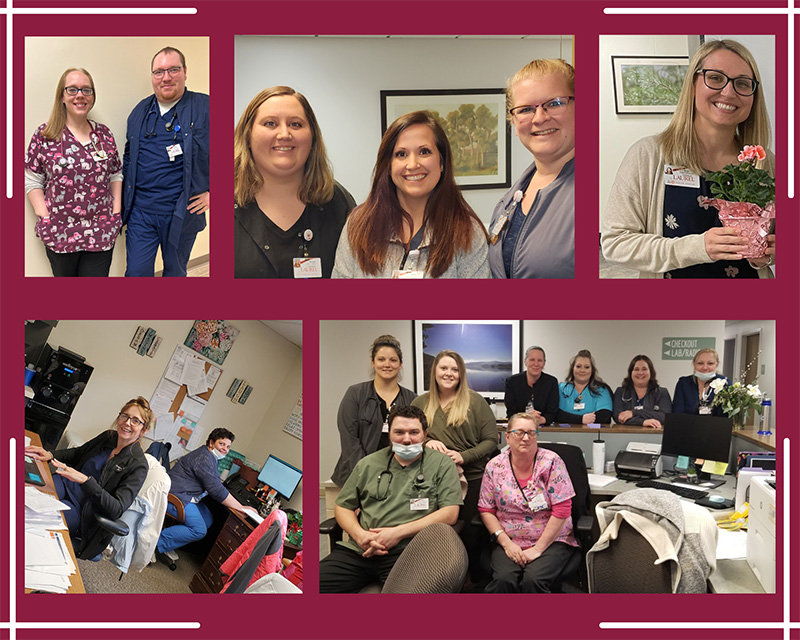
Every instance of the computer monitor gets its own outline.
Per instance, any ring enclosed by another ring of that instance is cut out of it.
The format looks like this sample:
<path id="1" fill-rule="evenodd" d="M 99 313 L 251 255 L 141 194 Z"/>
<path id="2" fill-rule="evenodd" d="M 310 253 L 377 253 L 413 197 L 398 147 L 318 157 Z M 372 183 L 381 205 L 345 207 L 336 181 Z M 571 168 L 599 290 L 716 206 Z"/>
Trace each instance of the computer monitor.
<path id="1" fill-rule="evenodd" d="M 275 490 L 283 497 L 287 500 L 291 498 L 303 475 L 301 470 L 270 454 L 258 476 L 258 481 L 263 483 Z"/>
<path id="2" fill-rule="evenodd" d="M 663 427 L 662 448 L 661 455 L 680 456 L 686 456 L 693 460 L 697 458 L 719 462 L 728 462 L 730 458 L 730 446 L 732 435 L 732 420 L 728 418 L 677 413 L 667 413 Z"/>

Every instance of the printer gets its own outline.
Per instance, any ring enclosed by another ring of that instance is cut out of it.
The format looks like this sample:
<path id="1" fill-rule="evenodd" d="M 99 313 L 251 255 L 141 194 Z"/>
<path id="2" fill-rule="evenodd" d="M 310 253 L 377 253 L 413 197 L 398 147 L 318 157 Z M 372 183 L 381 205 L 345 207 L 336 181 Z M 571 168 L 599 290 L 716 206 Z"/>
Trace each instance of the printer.
<path id="1" fill-rule="evenodd" d="M 615 471 L 618 478 L 633 481 L 659 477 L 663 470 L 663 463 L 661 457 L 661 444 L 630 442 L 625 451 L 619 451 L 614 462 Z"/>

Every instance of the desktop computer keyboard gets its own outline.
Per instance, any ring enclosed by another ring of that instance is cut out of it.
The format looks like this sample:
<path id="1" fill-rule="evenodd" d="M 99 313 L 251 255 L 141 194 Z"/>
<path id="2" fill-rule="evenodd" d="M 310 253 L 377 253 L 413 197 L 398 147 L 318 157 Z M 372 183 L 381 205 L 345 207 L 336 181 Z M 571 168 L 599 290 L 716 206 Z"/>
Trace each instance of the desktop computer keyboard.
<path id="1" fill-rule="evenodd" d="M 700 490 L 691 489 L 674 485 L 669 483 L 659 482 L 651 480 L 643 480 L 636 483 L 636 486 L 640 488 L 650 488 L 662 490 L 667 490 L 672 492 L 679 496 L 690 499 L 695 500 L 703 498 L 707 496 L 709 492 Z"/>

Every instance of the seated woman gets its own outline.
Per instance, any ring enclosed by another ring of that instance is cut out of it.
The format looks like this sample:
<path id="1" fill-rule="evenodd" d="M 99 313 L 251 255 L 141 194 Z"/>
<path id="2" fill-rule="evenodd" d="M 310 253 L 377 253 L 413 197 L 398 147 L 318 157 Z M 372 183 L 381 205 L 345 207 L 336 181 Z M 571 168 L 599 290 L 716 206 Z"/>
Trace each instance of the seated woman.
<path id="1" fill-rule="evenodd" d="M 477 506 L 482 477 L 488 460 L 498 451 L 498 433 L 496 419 L 485 399 L 479 394 L 469 389 L 465 363 L 461 355 L 453 351 L 443 350 L 434 358 L 430 373 L 429 392 L 417 397 L 411 404 L 424 410 L 429 425 L 426 446 L 447 455 L 462 468 L 467 482 L 467 492 L 458 518 L 468 524 L 477 514 Z M 482 546 L 481 536 L 475 536 L 473 527 L 465 526 L 461 534 L 469 555 L 471 568 L 477 567 Z"/>
<path id="2" fill-rule="evenodd" d="M 484 526 L 495 544 L 491 552 L 493 579 L 485 589 L 486 593 L 549 593 L 552 585 L 568 562 L 578 544 L 574 536 L 571 514 L 571 500 L 575 494 L 571 481 L 561 458 L 552 451 L 538 448 L 538 431 L 533 416 L 519 412 L 509 419 L 507 434 L 508 450 L 489 461 L 484 474 L 478 507 Z"/>
<path id="3" fill-rule="evenodd" d="M 640 271 L 642 278 L 768 278 L 773 276 L 768 266 L 774 263 L 775 237 L 770 233 L 765 257 L 746 260 L 739 254 L 748 242 L 737 229 L 723 227 L 714 208 L 701 206 L 699 196 L 713 196 L 703 174 L 720 170 L 729 164 L 738 164 L 738 155 L 745 145 L 769 146 L 770 127 L 759 70 L 751 53 L 740 43 L 730 40 L 704 42 L 691 59 L 675 112 L 667 129 L 657 136 L 642 139 L 629 150 L 620 167 L 609 197 L 603 221 L 602 250 L 606 259 Z M 774 156 L 769 153 L 758 165 L 774 176 Z"/>
<path id="4" fill-rule="evenodd" d="M 575 129 L 575 69 L 562 59 L 538 59 L 524 66 L 508 81 L 506 93 L 508 116 L 520 141 L 535 159 L 496 205 L 489 228 L 491 232 L 489 252 L 490 267 L 494 278 L 574 278 Z"/>
<path id="5" fill-rule="evenodd" d="M 581 350 L 571 359 L 569 374 L 564 382 L 559 383 L 559 408 L 557 419 L 558 423 L 579 424 L 610 423 L 612 416 L 612 399 L 610 387 L 600 378 L 593 358 L 589 350 Z"/>
<path id="6" fill-rule="evenodd" d="M 25 454 L 38 460 L 51 461 L 56 470 L 53 480 L 59 499 L 71 508 L 63 512 L 77 558 L 92 559 L 99 555 L 107 545 L 113 534 L 100 528 L 96 521 L 96 514 L 116 520 L 131 506 L 147 476 L 148 464 L 138 441 L 150 427 L 153 417 L 148 401 L 141 396 L 127 402 L 120 411 L 113 429 L 105 431 L 80 447 L 49 452 L 38 446 L 26 446 Z"/>
<path id="7" fill-rule="evenodd" d="M 490 274 L 487 259 L 487 235 L 483 224 L 464 199 L 455 181 L 450 144 L 440 124 L 429 111 L 417 111 L 400 116 L 386 131 L 380 145 L 370 193 L 365 203 L 356 208 L 346 223 L 339 242 L 333 274 L 335 278 L 489 278 Z"/>
<path id="8" fill-rule="evenodd" d="M 355 203 L 351 195 L 335 181 L 327 157 L 319 125 L 307 99 L 290 87 L 278 86 L 263 90 L 250 103 L 240 118 L 234 133 L 235 155 L 235 237 L 235 278 L 296 278 L 319 277 L 330 278 L 338 239 L 346 218 Z"/>
<path id="9" fill-rule="evenodd" d="M 180 499 L 184 508 L 184 523 L 171 526 L 162 530 L 157 546 L 157 551 L 173 561 L 178 558 L 174 550 L 204 537 L 213 521 L 212 512 L 200 500 L 207 495 L 229 508 L 245 514 L 249 511 L 255 513 L 255 509 L 240 504 L 223 485 L 218 473 L 217 462 L 226 456 L 236 435 L 224 428 L 216 428 L 210 433 L 205 446 L 200 447 L 180 458 L 169 471 L 172 483 L 170 493 Z M 171 503 L 167 508 L 167 513 L 176 517 L 177 511 Z"/>
<path id="10" fill-rule="evenodd" d="M 645 355 L 637 355 L 631 361 L 628 368 L 628 374 L 614 394 L 613 405 L 613 416 L 616 423 L 633 426 L 642 426 L 660 429 L 663 425 L 666 413 L 672 412 L 672 405 L 668 391 L 658 385 L 655 369 L 650 358 Z"/>
<path id="11" fill-rule="evenodd" d="M 714 397 L 714 389 L 710 386 L 711 381 L 717 378 L 721 378 L 728 382 L 728 378 L 716 372 L 719 364 L 719 357 L 716 351 L 710 347 L 698 350 L 693 359 L 693 375 L 680 377 L 676 385 L 672 410 L 676 413 L 723 416 L 724 414 L 721 407 L 711 407 Z"/>
<path id="12" fill-rule="evenodd" d="M 382 335 L 375 339 L 370 348 L 371 364 L 374 374 L 373 380 L 356 384 L 349 387 L 339 406 L 337 421 L 341 444 L 341 454 L 332 475 L 332 480 L 339 486 L 343 486 L 358 461 L 367 455 L 390 445 L 388 423 L 388 415 L 392 408 L 409 405 L 416 396 L 414 392 L 399 385 L 399 381 L 403 360 L 399 341 L 392 335 Z"/>

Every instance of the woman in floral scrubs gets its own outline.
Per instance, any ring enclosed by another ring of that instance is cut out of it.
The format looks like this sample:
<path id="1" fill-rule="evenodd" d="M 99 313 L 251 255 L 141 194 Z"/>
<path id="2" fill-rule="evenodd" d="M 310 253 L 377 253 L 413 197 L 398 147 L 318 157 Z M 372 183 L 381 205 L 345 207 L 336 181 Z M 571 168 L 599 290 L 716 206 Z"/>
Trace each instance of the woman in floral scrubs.
<path id="1" fill-rule="evenodd" d="M 88 114 L 95 103 L 94 83 L 88 72 L 82 69 L 69 68 L 63 73 L 59 81 L 54 104 L 49 121 L 38 128 L 32 137 L 26 156 L 26 193 L 37 217 L 36 234 L 44 243 L 54 276 L 108 276 L 115 240 L 121 228 L 121 198 L 122 184 L 121 163 L 113 135 L 106 126 L 88 119 Z"/>

